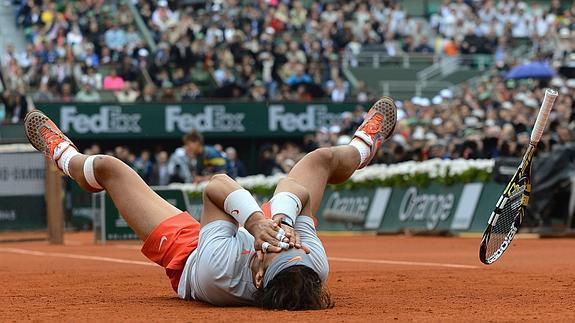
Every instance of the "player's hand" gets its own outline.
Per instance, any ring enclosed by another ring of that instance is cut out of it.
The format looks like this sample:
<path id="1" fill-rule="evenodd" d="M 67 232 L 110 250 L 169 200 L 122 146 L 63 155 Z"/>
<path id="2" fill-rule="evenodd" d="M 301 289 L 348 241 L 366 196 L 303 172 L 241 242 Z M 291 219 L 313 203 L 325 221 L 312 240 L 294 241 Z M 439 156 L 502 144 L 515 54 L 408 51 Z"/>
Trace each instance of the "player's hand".
<path id="1" fill-rule="evenodd" d="M 248 220 L 245 225 L 246 230 L 255 238 L 255 247 L 254 245 L 256 251 L 260 250 L 264 252 L 279 252 L 283 250 L 280 246 L 280 242 L 277 238 L 279 229 L 279 226 L 271 220 L 263 218 L 263 216 L 254 218 L 257 215 L 253 214 Z M 263 250 L 262 245 L 266 242 L 269 244 L 265 250 Z"/>
<path id="2" fill-rule="evenodd" d="M 283 217 L 278 216 L 274 218 L 274 223 L 284 230 L 286 238 L 288 239 L 287 241 L 291 249 L 293 247 L 304 250 L 308 255 L 310 253 L 310 249 L 306 246 L 302 245 L 299 233 L 298 232 L 294 230 L 294 228 L 288 225 L 284 224 L 281 223 Z"/>

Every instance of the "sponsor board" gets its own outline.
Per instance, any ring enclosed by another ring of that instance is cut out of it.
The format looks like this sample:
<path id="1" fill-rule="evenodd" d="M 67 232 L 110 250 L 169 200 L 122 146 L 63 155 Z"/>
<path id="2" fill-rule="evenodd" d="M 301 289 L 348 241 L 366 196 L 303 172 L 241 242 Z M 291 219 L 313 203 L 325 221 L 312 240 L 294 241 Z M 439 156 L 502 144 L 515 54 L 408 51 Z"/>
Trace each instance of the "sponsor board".
<path id="1" fill-rule="evenodd" d="M 378 228 L 385 211 L 391 192 L 391 188 L 387 188 L 347 190 L 333 190 L 328 188 L 325 193 L 323 200 L 317 215 L 318 219 L 318 230 L 373 230 Z"/>
<path id="2" fill-rule="evenodd" d="M 99 213 L 99 218 L 94 224 L 95 238 L 102 241 L 111 240 L 138 240 L 139 238 L 128 225 L 114 205 L 108 194 L 103 192 L 97 194 L 94 211 Z M 188 196 L 183 190 L 160 187 L 152 187 L 156 193 L 171 204 L 181 210 L 187 210 L 196 209 L 190 204 Z"/>
<path id="3" fill-rule="evenodd" d="M 62 131 L 66 133 L 70 133 L 87 134 L 91 133 L 95 134 L 106 133 L 141 133 L 142 129 L 140 125 L 140 121 L 143 116 L 139 113 L 124 113 L 121 106 L 101 106 L 94 114 L 88 114 L 83 111 L 79 112 L 77 106 L 62 106 L 60 110 L 60 121 L 59 125 Z"/>
<path id="4" fill-rule="evenodd" d="M 46 228 L 46 210 L 44 197 L 45 187 L 45 160 L 43 154 L 36 152 L 8 152 L 6 153 L 0 153 L 0 231 L 7 230 L 19 230 L 42 229 Z"/>
<path id="5" fill-rule="evenodd" d="M 347 103 L 335 104 L 317 104 L 275 103 L 268 105 L 263 103 L 243 104 L 245 103 L 205 104 L 198 103 L 177 105 L 149 104 L 120 104 L 111 105 L 89 103 L 72 105 L 51 103 L 42 105 L 42 110 L 57 123 L 68 136 L 79 139 L 86 138 L 140 138 L 144 133 L 147 138 L 178 138 L 193 129 L 199 130 L 208 137 L 236 137 L 267 138 L 271 136 L 296 137 L 315 132 L 318 128 L 341 124 L 341 112 L 352 111 L 356 105 Z"/>
<path id="6" fill-rule="evenodd" d="M 46 223 L 45 204 L 44 196 L 0 196 L 0 231 L 11 230 L 26 230 L 45 229 L 47 225 Z"/>
<path id="7" fill-rule="evenodd" d="M 386 210 L 379 228 L 379 232 L 397 232 L 405 229 L 425 231 L 468 230 L 482 191 L 483 183 L 472 183 L 470 184 L 457 184 L 450 186 L 432 184 L 424 188 L 409 187 L 405 188 L 394 188 L 391 197 L 390 203 Z M 452 226 L 452 221 L 457 213 L 457 225 Z"/>
<path id="8" fill-rule="evenodd" d="M 503 188 L 501 184 L 491 183 L 480 183 L 458 184 L 448 186 L 435 184 L 422 188 L 411 187 L 401 188 L 392 188 L 386 187 L 349 190 L 334 190 L 328 187 L 316 216 L 318 220 L 317 229 L 321 231 L 359 231 L 374 230 L 384 233 L 399 232 L 406 229 L 420 231 L 455 231 L 480 232 L 484 230 L 489 215 Z M 104 210 L 102 238 L 107 240 L 124 239 L 137 239 L 137 237 L 122 219 L 110 199 L 106 198 Z M 154 189 L 161 196 L 182 210 L 186 210 L 195 218 L 199 220 L 202 212 L 202 202 L 200 198 L 189 199 L 188 194 L 180 189 L 158 188 Z M 259 197 L 260 202 L 267 199 Z"/>
<path id="9" fill-rule="evenodd" d="M 82 189 L 74 180 L 64 177 L 66 190 L 65 191 L 65 201 L 64 203 L 66 215 L 70 225 L 76 229 L 83 230 L 92 228 L 94 218 L 93 217 L 93 209 L 92 194 Z"/>
<path id="10" fill-rule="evenodd" d="M 182 106 L 170 105 L 165 107 L 165 130 L 170 133 L 177 132 L 181 133 L 189 132 L 194 129 L 203 132 L 245 132 L 244 120 L 246 113 L 227 113 L 225 105 L 207 105 L 203 107 L 203 111 L 195 114 L 183 112 Z"/>
<path id="11" fill-rule="evenodd" d="M 43 195 L 45 190 L 45 160 L 43 154 L 36 152 L 16 152 L 14 153 L 0 153 L 0 196 L 10 196 Z"/>

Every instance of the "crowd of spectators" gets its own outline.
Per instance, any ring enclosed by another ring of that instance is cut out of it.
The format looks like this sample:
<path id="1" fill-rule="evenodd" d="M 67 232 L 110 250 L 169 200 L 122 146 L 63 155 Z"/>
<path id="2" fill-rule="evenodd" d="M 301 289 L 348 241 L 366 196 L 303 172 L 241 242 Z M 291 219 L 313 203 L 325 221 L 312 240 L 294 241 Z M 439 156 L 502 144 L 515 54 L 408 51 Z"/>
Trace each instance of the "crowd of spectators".
<path id="1" fill-rule="evenodd" d="M 495 71 L 473 86 L 466 86 L 459 92 L 444 90 L 431 100 L 417 97 L 404 101 L 398 101 L 398 122 L 394 136 L 384 144 L 372 162 L 389 164 L 412 160 L 421 161 L 435 158 L 446 159 L 468 159 L 510 157 L 521 157 L 529 143 L 530 133 L 544 95 L 544 85 L 559 89 L 560 95 L 550 116 L 547 129 L 542 138 L 538 152 L 543 153 L 548 152 L 556 145 L 566 144 L 575 140 L 575 100 L 575 80 L 555 76 L 548 85 L 537 81 L 506 81 Z M 321 128 L 314 134 L 304 137 L 301 142 L 271 142 L 261 145 L 257 165 L 253 165 L 257 174 L 272 175 L 288 172 L 306 153 L 318 148 L 349 144 L 355 130 L 363 121 L 367 105 L 358 105 L 353 111 L 343 112 L 338 123 Z M 186 154 L 186 145 L 171 152 L 159 151 L 152 155 L 149 151 L 143 151 L 138 157 L 130 152 L 127 147 L 119 147 L 109 152 L 135 168 L 149 184 L 158 185 L 175 182 L 196 182 L 202 180 L 213 173 L 206 173 L 198 163 L 199 159 L 192 153 Z M 236 149 L 232 147 L 223 148 L 221 144 L 210 146 L 218 157 L 226 158 L 229 167 L 217 171 L 226 172 L 233 177 L 242 177 L 248 175 L 243 161 L 250 156 L 238 156 Z M 89 148 L 88 153 L 98 153 L 100 148 Z M 189 167 L 184 172 L 177 167 Z"/>
<path id="2" fill-rule="evenodd" d="M 423 160 L 433 158 L 455 159 L 460 158 L 469 159 L 507 157 L 520 157 L 529 143 L 529 134 L 535 121 L 544 93 L 543 85 L 560 89 L 560 95 L 548 122 L 548 130 L 543 137 L 540 152 L 548 151 L 556 144 L 563 144 L 573 140 L 573 130 L 575 126 L 573 113 L 575 92 L 575 79 L 556 77 L 549 84 L 537 82 L 516 81 L 507 81 L 498 73 L 494 73 L 473 86 L 465 86 L 458 95 L 446 90 L 432 100 L 421 98 L 416 98 L 402 103 L 396 134 L 378 160 L 388 163 L 409 160 Z"/>
<path id="3" fill-rule="evenodd" d="M 182 6 L 176 1 L 136 0 L 134 4 L 157 45 L 157 50 L 152 51 L 137 30 L 134 17 L 126 5 L 102 0 L 50 1 L 26 0 L 19 5 L 16 21 L 25 31 L 28 43 L 25 53 L 18 53 L 10 45 L 0 58 L 6 89 L 0 99 L 6 110 L 6 121 L 20 122 L 31 101 L 96 102 L 103 100 L 102 94 L 109 91 L 118 102 L 155 102 L 188 101 L 210 97 L 224 97 L 254 101 L 275 100 L 294 100 L 305 102 L 318 97 L 327 97 L 336 102 L 348 100 L 360 102 L 372 101 L 376 95 L 362 82 L 353 90 L 342 74 L 341 66 L 344 55 L 356 55 L 363 46 L 380 46 L 390 56 L 413 52 L 427 54 L 487 53 L 502 61 L 513 39 L 526 39 L 540 52 L 549 52 L 556 62 L 565 62 L 574 48 L 575 4 L 568 8 L 553 0 L 545 7 L 512 0 L 492 1 L 446 1 L 429 20 L 410 17 L 403 9 L 400 1 L 343 1 L 324 4 L 305 0 L 281 1 L 253 1 L 246 5 L 237 0 L 212 1 L 199 5 Z M 505 81 L 499 65 L 478 82 L 462 87 L 460 91 L 443 90 L 433 99 L 416 97 L 399 103 L 399 120 L 396 133 L 373 162 L 387 163 L 434 158 L 490 158 L 502 156 L 519 156 L 527 143 L 538 105 L 543 96 L 543 81 Z M 307 136 L 302 143 L 270 143 L 261 147 L 257 172 L 268 175 L 287 172 L 308 151 L 321 147 L 348 143 L 356 127 L 361 123 L 366 106 L 361 104 L 353 111 L 342 114 L 340 122 L 321 129 L 314 135 Z M 110 153 L 130 164 L 152 185 L 196 181 L 206 175 L 198 173 L 192 157 L 188 162 L 192 177 L 179 175 L 170 164 L 181 152 L 145 151 L 135 155 L 126 147 L 119 147 Z M 562 92 L 550 121 L 550 130 L 543 138 L 541 152 L 573 139 L 573 117 L 575 80 L 557 76 L 549 84 Z M 225 171 L 235 176 L 247 175 L 246 169 L 234 148 L 215 145 L 215 149 L 234 167 Z M 99 147 L 93 146 L 90 152 L 99 153 Z"/>
<path id="4" fill-rule="evenodd" d="M 87 102 L 115 100 L 119 102 L 190 101 L 202 98 L 222 97 L 255 101 L 274 100 L 290 100 L 305 101 L 322 98 L 338 102 L 347 100 L 364 102 L 376 96 L 362 81 L 353 89 L 341 71 L 343 57 L 357 55 L 363 46 L 375 46 L 388 55 L 394 56 L 406 53 L 453 55 L 460 53 L 488 53 L 502 60 L 508 53 L 513 39 L 527 39 L 539 50 L 551 49 L 557 57 L 573 50 L 569 40 L 574 38 L 575 6 L 561 7 L 560 1 L 554 0 L 547 6 L 512 0 L 492 1 L 446 0 L 430 18 L 412 17 L 402 8 L 401 1 L 339 1 L 323 3 L 306 0 L 262 1 L 217 0 L 187 4 L 177 1 L 155 0 L 133 0 L 139 16 L 135 18 L 127 5 L 119 1 L 89 0 L 69 1 L 17 0 L 16 22 L 25 32 L 28 45 L 24 52 L 18 53 L 10 45 L 0 59 L 7 89 L 2 95 L 9 121 L 20 120 L 22 108 L 26 103 L 22 96 L 29 95 L 36 101 Z M 157 50 L 151 51 L 135 22 L 136 18 L 143 20 L 157 45 Z"/>
<path id="5" fill-rule="evenodd" d="M 205 167 L 207 158 L 203 154 L 197 155 L 192 152 L 190 152 L 184 140 L 184 146 L 169 152 L 159 147 L 153 150 L 145 149 L 138 152 L 133 151 L 129 146 L 117 146 L 112 150 L 103 151 L 99 144 L 94 144 L 84 150 L 83 152 L 90 155 L 97 154 L 104 154 L 116 157 L 134 169 L 148 185 L 155 186 L 167 185 L 171 183 L 197 183 L 205 180 L 217 173 L 225 173 L 234 178 L 240 177 L 244 177 L 248 175 L 244 162 L 239 159 L 236 148 L 230 146 L 224 149 L 221 144 L 216 144 L 212 146 L 205 146 L 205 150 L 209 150 L 209 158 L 213 161 L 220 159 L 224 160 L 225 164 L 220 167 Z"/>
<path id="6" fill-rule="evenodd" d="M 444 0 L 438 12 L 430 17 L 430 24 L 438 36 L 439 44 L 443 45 L 444 52 L 449 55 L 464 54 L 494 54 L 496 62 L 503 62 L 514 44 L 521 40 L 535 52 L 551 52 L 555 58 L 562 58 L 570 53 L 570 40 L 575 37 L 575 2 L 569 7 L 563 7 L 560 0 L 553 0 L 544 5 L 534 2 L 528 4 L 522 1 L 508 0 L 495 1 L 491 0 L 479 1 L 465 1 L 461 0 L 453 1 Z"/>
<path id="7" fill-rule="evenodd" d="M 398 101 L 398 122 L 394 136 L 381 149 L 373 162 L 391 164 L 410 160 L 421 161 L 434 158 L 447 159 L 468 159 L 510 157 L 521 157 L 529 143 L 530 133 L 544 95 L 544 86 L 550 86 L 559 90 L 560 94 L 548 122 L 548 129 L 544 134 L 539 147 L 540 153 L 549 151 L 556 145 L 574 141 L 575 119 L 573 112 L 575 108 L 575 79 L 568 79 L 559 76 L 552 79 L 549 83 L 536 81 L 506 81 L 496 70 L 472 86 L 464 86 L 458 94 L 446 89 L 432 99 L 416 97 L 406 101 Z M 363 119 L 365 109 L 359 105 L 354 111 L 343 113 L 339 124 L 320 129 L 315 135 L 304 138 L 303 144 L 299 146 L 289 143 L 282 146 L 274 144 L 262 147 L 259 170 L 266 175 L 287 172 L 305 153 L 317 148 L 349 143 L 354 131 Z"/>
<path id="8" fill-rule="evenodd" d="M 353 1 L 340 4 L 332 3 L 322 4 L 305 0 L 283 1 L 259 1 L 241 5 L 239 1 L 214 1 L 205 6 L 190 6 L 179 8 L 166 1 L 139 0 L 137 4 L 141 15 L 158 43 L 159 50 L 154 53 L 150 66 L 156 87 L 180 87 L 192 83 L 192 98 L 209 96 L 240 98 L 253 101 L 276 100 L 308 101 L 315 98 L 328 97 L 337 102 L 347 100 L 353 92 L 341 71 L 342 57 L 348 47 L 364 42 L 356 36 L 364 34 L 359 30 L 354 30 L 354 11 L 359 7 L 366 11 L 368 5 Z M 379 7 L 386 19 L 394 19 L 393 25 L 394 31 L 402 29 L 402 19 L 406 16 L 399 5 L 394 3 L 387 4 L 381 3 Z M 216 89 L 211 93 L 204 91 L 212 82 Z"/>
<path id="9" fill-rule="evenodd" d="M 143 61 L 142 56 L 148 52 L 147 46 L 136 29 L 133 16 L 126 5 L 109 3 L 101 0 L 55 1 L 24 0 L 18 2 L 16 24 L 24 30 L 27 44 L 24 52 L 16 52 L 14 46 L 8 45 L 5 52 L 0 58 L 1 68 L 6 89 L 2 96 L 7 116 L 6 120 L 16 122 L 20 120 L 23 112 L 16 107 L 26 101 L 24 97 L 40 102 L 50 101 L 67 102 L 75 101 L 84 102 L 96 102 L 102 99 L 100 90 L 111 90 L 119 101 L 132 101 L 139 96 L 140 85 L 144 84 L 140 70 Z"/>

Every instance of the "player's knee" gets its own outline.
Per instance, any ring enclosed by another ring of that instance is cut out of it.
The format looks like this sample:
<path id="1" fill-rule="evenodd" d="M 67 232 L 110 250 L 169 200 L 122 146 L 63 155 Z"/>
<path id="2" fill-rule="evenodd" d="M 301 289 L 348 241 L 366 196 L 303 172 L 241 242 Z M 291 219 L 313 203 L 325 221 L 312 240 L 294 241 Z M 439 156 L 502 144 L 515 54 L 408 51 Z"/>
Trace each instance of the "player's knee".
<path id="1" fill-rule="evenodd" d="M 104 180 L 110 177 L 114 177 L 118 175 L 118 169 L 123 166 L 127 166 L 123 162 L 115 157 L 106 155 L 98 155 L 95 159 L 93 164 L 95 176 L 100 180 Z"/>
<path id="2" fill-rule="evenodd" d="M 228 175 L 224 174 L 214 174 L 210 179 L 208 183 L 208 185 L 217 186 L 221 185 L 225 185 L 233 181 Z"/>
<path id="3" fill-rule="evenodd" d="M 319 148 L 312 152 L 311 154 L 313 154 L 314 158 L 316 158 L 320 164 L 325 165 L 331 165 L 331 162 L 332 164 L 334 158 L 334 154 L 332 148 Z"/>
<path id="4" fill-rule="evenodd" d="M 224 174 L 214 174 L 210 179 L 204 191 L 204 196 L 209 195 L 213 192 L 217 192 L 220 191 L 230 183 L 230 181 L 233 181 L 228 175 Z"/>

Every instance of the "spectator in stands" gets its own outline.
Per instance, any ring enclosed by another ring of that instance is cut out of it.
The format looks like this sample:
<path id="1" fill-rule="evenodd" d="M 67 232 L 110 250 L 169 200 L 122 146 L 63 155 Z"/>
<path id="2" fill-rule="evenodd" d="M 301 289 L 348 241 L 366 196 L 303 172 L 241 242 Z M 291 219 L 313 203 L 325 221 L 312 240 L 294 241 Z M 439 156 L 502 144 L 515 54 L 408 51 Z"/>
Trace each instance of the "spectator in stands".
<path id="1" fill-rule="evenodd" d="M 151 16 L 151 20 L 154 25 L 158 27 L 158 29 L 162 32 L 166 31 L 168 28 L 176 24 L 178 19 L 178 15 L 168 8 L 168 2 L 165 0 L 158 0 L 158 5 L 156 9 Z"/>
<path id="2" fill-rule="evenodd" d="M 133 168 L 147 184 L 150 184 L 150 180 L 153 170 L 153 165 L 151 159 L 151 153 L 147 150 L 143 150 L 140 155 L 140 157 L 136 158 L 133 164 Z"/>
<path id="3" fill-rule="evenodd" d="M 52 101 L 54 100 L 54 96 L 50 90 L 47 83 L 40 83 L 39 89 L 34 92 L 32 96 L 32 99 L 36 102 L 47 102 Z"/>
<path id="4" fill-rule="evenodd" d="M 106 46 L 110 49 L 117 52 L 122 52 L 123 48 L 126 43 L 126 34 L 124 30 L 120 28 L 116 22 L 113 22 L 110 29 L 107 30 L 104 35 L 105 41 Z"/>
<path id="5" fill-rule="evenodd" d="M 239 160 L 238 155 L 236 149 L 232 147 L 228 147 L 227 149 L 226 147 L 225 153 L 229 161 L 230 165 L 229 170 L 230 168 L 230 173 L 229 171 L 228 175 L 233 178 L 240 177 L 246 177 L 247 175 L 246 167 L 245 166 L 241 160 Z"/>
<path id="6" fill-rule="evenodd" d="M 10 65 L 12 61 L 16 60 L 16 55 L 15 48 L 13 44 L 8 44 L 6 47 L 5 52 L 0 62 L 2 67 L 6 68 Z"/>
<path id="7" fill-rule="evenodd" d="M 149 179 L 149 185 L 154 186 L 164 186 L 170 184 L 170 176 L 168 162 L 168 153 L 165 151 L 160 151 L 156 156 L 156 163 L 154 163 Z"/>
<path id="8" fill-rule="evenodd" d="M 4 121 L 10 123 L 17 123 L 21 121 L 24 117 L 28 110 L 28 103 L 25 96 L 17 91 L 9 90 L 5 90 L 0 98 L 0 102 L 5 108 L 5 116 Z"/>
<path id="9" fill-rule="evenodd" d="M 135 82 L 138 80 L 139 72 L 137 66 L 136 66 L 133 58 L 129 56 L 125 56 L 122 60 L 122 62 L 119 68 L 118 69 L 118 75 L 119 75 L 125 80 L 123 81 Z"/>
<path id="10" fill-rule="evenodd" d="M 67 103 L 70 102 L 72 102 L 74 99 L 72 88 L 72 85 L 69 83 L 63 83 L 61 87 L 61 91 L 59 101 Z"/>
<path id="11" fill-rule="evenodd" d="M 133 162 L 136 158 L 132 158 L 133 155 L 130 150 L 127 146 L 116 146 L 114 149 L 113 155 L 128 165 L 128 166 L 133 167 Z"/>
<path id="12" fill-rule="evenodd" d="M 92 66 L 88 67 L 87 66 L 87 70 L 86 74 L 82 74 L 80 78 L 80 82 L 83 84 L 90 84 L 94 89 L 98 90 L 102 89 L 102 83 L 103 83 L 101 74 L 96 71 L 96 70 L 97 69 Z"/>
<path id="13" fill-rule="evenodd" d="M 75 99 L 76 101 L 81 102 L 97 102 L 101 101 L 101 99 L 100 94 L 96 91 L 94 91 L 93 87 L 90 83 L 87 83 L 83 84 L 82 89 L 76 94 Z"/>
<path id="14" fill-rule="evenodd" d="M 305 67 L 304 65 L 300 63 L 295 65 L 295 69 L 293 70 L 286 83 L 290 86 L 293 86 L 297 84 L 304 83 L 312 83 L 312 79 L 309 74 L 308 75 L 305 71 Z"/>
<path id="15" fill-rule="evenodd" d="M 116 91 L 114 94 L 119 103 L 132 103 L 136 101 L 140 95 L 140 93 L 132 87 L 132 83 L 128 81 L 127 80 L 124 84 L 124 88 L 120 91 Z"/>
<path id="16" fill-rule="evenodd" d="M 347 86 L 346 86 L 341 78 L 337 78 L 333 83 L 333 87 L 331 90 L 331 98 L 332 102 L 343 102 L 346 100 L 347 92 Z"/>
<path id="17" fill-rule="evenodd" d="M 199 88 L 195 83 L 190 82 L 186 84 L 181 88 L 181 100 L 184 102 L 189 102 L 202 98 L 202 94 Z"/>
<path id="18" fill-rule="evenodd" d="M 365 82 L 360 80 L 357 84 L 356 88 L 354 90 L 353 95 L 353 99 L 354 99 L 358 102 L 367 102 L 370 100 L 372 100 L 373 96 L 366 83 Z"/>
<path id="19" fill-rule="evenodd" d="M 277 164 L 275 156 L 279 153 L 279 148 L 275 145 L 265 145 L 260 149 L 259 167 L 260 173 L 266 176 L 274 175 L 281 172 L 281 167 Z"/>
<path id="20" fill-rule="evenodd" d="M 152 84 L 147 84 L 144 88 L 143 92 L 137 100 L 138 102 L 142 102 L 147 103 L 155 102 L 157 99 L 156 87 Z"/>
<path id="21" fill-rule="evenodd" d="M 419 41 L 419 44 L 414 48 L 414 52 L 418 53 L 427 54 L 432 54 L 435 52 L 434 51 L 433 47 L 430 46 L 428 42 L 428 38 L 426 36 L 422 36 Z"/>
<path id="22" fill-rule="evenodd" d="M 84 61 L 87 66 L 93 68 L 97 68 L 100 63 L 100 59 L 98 55 L 96 53 L 94 47 L 91 43 L 86 43 L 83 49 L 86 53 L 79 53 L 78 57 L 79 56 L 84 57 Z M 80 52 L 81 49 L 76 50 Z"/>
<path id="23" fill-rule="evenodd" d="M 229 161 L 225 155 L 212 146 L 204 144 L 203 136 L 195 130 L 185 135 L 183 139 L 186 155 L 196 160 L 193 182 L 200 182 L 209 179 L 212 175 L 220 173 L 227 174 L 230 170 L 230 166 Z"/>
<path id="24" fill-rule="evenodd" d="M 118 91 L 124 89 L 125 85 L 124 79 L 120 76 L 117 73 L 117 71 L 114 67 L 110 72 L 110 74 L 105 77 L 103 81 L 103 89 L 106 90 Z"/>
<path id="25" fill-rule="evenodd" d="M 174 153 L 170 157 L 168 164 L 168 169 L 170 177 L 170 182 L 193 183 L 196 172 L 197 174 L 196 167 L 197 163 L 196 154 L 197 145 L 193 143 L 191 136 L 185 135 L 183 138 L 183 146 L 176 149 Z"/>

